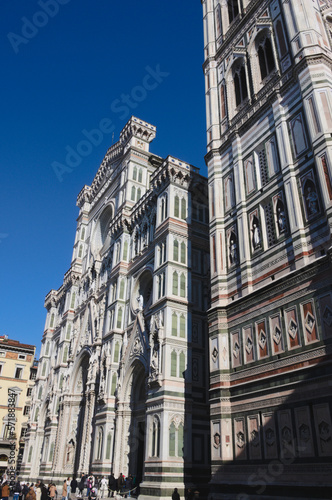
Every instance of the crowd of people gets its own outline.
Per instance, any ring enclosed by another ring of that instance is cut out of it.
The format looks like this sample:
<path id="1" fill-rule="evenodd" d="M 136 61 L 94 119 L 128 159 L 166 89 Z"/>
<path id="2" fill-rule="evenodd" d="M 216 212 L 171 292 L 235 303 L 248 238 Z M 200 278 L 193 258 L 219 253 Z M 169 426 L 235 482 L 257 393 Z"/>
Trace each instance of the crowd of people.
<path id="1" fill-rule="evenodd" d="M 126 478 L 121 472 L 117 479 L 112 473 L 107 479 L 105 476 L 99 477 L 92 474 L 82 474 L 80 478 L 76 479 L 76 477 L 64 479 L 61 491 L 57 489 L 55 483 L 51 482 L 47 485 L 41 480 L 35 483 L 36 484 L 18 480 L 14 483 L 10 481 L 6 473 L 2 475 L 0 498 L 7 500 L 11 497 L 15 500 L 57 500 L 61 496 L 61 500 L 73 500 L 80 499 L 97 500 L 120 495 L 125 498 L 138 495 L 139 490 L 139 486 L 136 482 L 136 478 L 130 474 Z"/>
<path id="2" fill-rule="evenodd" d="M 17 479 L 16 482 L 10 481 L 6 473 L 3 473 L 0 489 L 0 499 L 7 500 L 11 497 L 15 500 L 59 500 L 61 494 L 61 500 L 100 500 L 108 498 L 124 498 L 137 497 L 139 494 L 139 484 L 136 480 L 136 477 L 129 474 L 126 478 L 121 472 L 116 479 L 112 472 L 107 479 L 105 476 L 99 477 L 92 474 L 82 474 L 80 478 L 76 479 L 76 477 L 64 479 L 62 486 L 58 491 L 54 482 L 51 482 L 47 485 L 40 481 L 35 483 L 30 483 Z M 188 489 L 186 500 L 193 500 L 198 497 L 198 492 Z M 180 496 L 176 487 L 172 495 L 172 500 L 180 500 Z"/>

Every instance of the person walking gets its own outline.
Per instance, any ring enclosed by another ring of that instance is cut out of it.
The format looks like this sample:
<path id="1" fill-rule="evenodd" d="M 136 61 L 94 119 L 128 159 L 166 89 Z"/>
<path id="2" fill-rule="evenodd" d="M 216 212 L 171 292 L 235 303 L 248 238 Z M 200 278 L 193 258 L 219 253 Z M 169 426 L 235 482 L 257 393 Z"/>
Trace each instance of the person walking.
<path id="1" fill-rule="evenodd" d="M 28 490 L 28 493 L 26 495 L 25 500 L 36 500 L 36 494 L 34 490 L 34 487 L 32 486 L 30 486 Z"/>
<path id="2" fill-rule="evenodd" d="M 57 492 L 56 487 L 54 483 L 51 483 L 49 487 L 49 495 L 51 500 L 54 500 L 57 495 Z"/>
<path id="3" fill-rule="evenodd" d="M 124 486 L 124 477 L 122 473 L 122 471 L 119 475 L 117 482 L 117 490 L 120 495 L 122 491 Z"/>
<path id="4" fill-rule="evenodd" d="M 81 476 L 80 480 L 78 484 L 79 493 L 79 497 L 82 498 L 83 494 L 83 491 L 85 487 L 86 477 L 84 473 L 82 473 Z"/>
<path id="5" fill-rule="evenodd" d="M 72 495 L 76 496 L 76 492 L 78 485 L 78 483 L 75 476 L 73 476 L 73 478 L 70 483 L 70 490 Z"/>
<path id="6" fill-rule="evenodd" d="M 2 482 L 2 499 L 4 500 L 8 500 L 10 492 L 9 484 L 6 480 L 3 484 Z"/>
<path id="7" fill-rule="evenodd" d="M 19 499 L 19 495 L 21 492 L 22 488 L 19 480 L 17 480 L 14 486 L 13 493 L 14 491 L 13 500 L 17 500 Z"/>
<path id="8" fill-rule="evenodd" d="M 115 492 L 117 488 L 117 482 L 114 476 L 113 472 L 112 471 L 109 477 L 108 484 L 108 497 L 113 497 Z"/>
<path id="9" fill-rule="evenodd" d="M 36 485 L 36 500 L 41 500 L 41 484 L 39 480 Z"/>
<path id="10" fill-rule="evenodd" d="M 67 480 L 65 479 L 63 484 L 62 493 L 62 500 L 67 500 Z"/>
<path id="11" fill-rule="evenodd" d="M 176 488 L 174 488 L 174 490 L 172 494 L 172 500 L 180 500 L 180 496 L 178 492 L 178 489 Z"/>
<path id="12" fill-rule="evenodd" d="M 106 498 L 107 494 L 107 490 L 108 484 L 107 479 L 103 476 L 100 482 L 100 497 L 103 498 L 101 499 Z"/>

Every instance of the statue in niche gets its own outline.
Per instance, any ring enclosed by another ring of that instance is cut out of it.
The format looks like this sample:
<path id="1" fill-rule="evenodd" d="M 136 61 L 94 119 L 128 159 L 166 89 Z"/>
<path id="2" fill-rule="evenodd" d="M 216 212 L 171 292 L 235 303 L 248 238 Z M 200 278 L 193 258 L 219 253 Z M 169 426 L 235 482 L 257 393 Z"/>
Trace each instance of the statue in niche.
<path id="1" fill-rule="evenodd" d="M 261 234 L 259 226 L 259 222 L 256 216 L 253 217 L 252 228 L 252 242 L 254 250 L 255 250 L 261 247 Z"/>
<path id="2" fill-rule="evenodd" d="M 307 181 L 305 185 L 305 200 L 307 208 L 308 215 L 310 216 L 315 215 L 319 212 L 318 203 L 318 197 L 316 192 L 315 187 L 312 181 Z"/>
<path id="3" fill-rule="evenodd" d="M 96 351 L 94 351 L 91 356 L 89 364 L 88 373 L 88 379 L 89 381 L 93 381 L 96 379 L 97 371 L 98 356 Z"/>
<path id="4" fill-rule="evenodd" d="M 139 311 L 143 311 L 144 302 L 143 295 L 140 293 L 136 300 L 137 300 L 138 306 L 137 312 Z"/>
<path id="5" fill-rule="evenodd" d="M 157 376 L 159 373 L 159 347 L 160 347 L 158 335 L 158 331 L 156 330 L 153 335 L 153 344 L 151 356 L 151 375 L 153 375 Z"/>
<path id="6" fill-rule="evenodd" d="M 279 233 L 280 234 L 284 233 L 286 231 L 287 227 L 285 209 L 284 211 L 284 206 L 281 200 L 279 199 L 277 203 L 277 222 Z"/>
<path id="7" fill-rule="evenodd" d="M 216 432 L 213 437 L 213 444 L 214 448 L 219 448 L 220 446 L 220 434 L 217 432 Z"/>
<path id="8" fill-rule="evenodd" d="M 230 238 L 229 253 L 230 263 L 231 265 L 235 265 L 238 261 L 238 257 L 237 240 L 236 235 L 232 231 Z"/>

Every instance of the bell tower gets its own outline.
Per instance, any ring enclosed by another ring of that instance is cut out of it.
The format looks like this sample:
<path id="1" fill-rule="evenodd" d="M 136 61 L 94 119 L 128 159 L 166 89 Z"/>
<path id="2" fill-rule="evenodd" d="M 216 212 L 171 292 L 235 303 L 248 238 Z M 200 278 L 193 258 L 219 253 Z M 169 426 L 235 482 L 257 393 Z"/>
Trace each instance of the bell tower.
<path id="1" fill-rule="evenodd" d="M 209 176 L 211 271 L 211 308 L 209 312 L 210 414 L 212 471 L 211 494 L 215 500 L 227 492 L 229 498 L 249 498 L 262 493 L 266 499 L 303 494 L 303 498 L 309 498 L 318 484 L 331 487 L 326 459 L 332 456 L 331 391 L 326 380 L 331 372 L 332 312 L 331 282 L 332 168 L 331 34 L 329 30 L 332 7 L 329 1 L 311 2 L 300 0 L 202 0 L 204 31 L 204 72 L 206 91 L 207 150 L 206 161 Z M 323 429 L 327 431 L 330 441 L 325 438 Z"/>

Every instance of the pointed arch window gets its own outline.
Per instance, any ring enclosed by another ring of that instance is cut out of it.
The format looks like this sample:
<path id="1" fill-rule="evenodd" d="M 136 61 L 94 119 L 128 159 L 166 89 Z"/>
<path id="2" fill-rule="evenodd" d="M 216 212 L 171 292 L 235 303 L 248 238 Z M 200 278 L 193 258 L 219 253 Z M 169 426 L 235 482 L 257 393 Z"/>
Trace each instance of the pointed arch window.
<path id="1" fill-rule="evenodd" d="M 115 343 L 114 354 L 114 361 L 116 364 L 119 360 L 119 343 L 117 342 Z"/>
<path id="2" fill-rule="evenodd" d="M 137 168 L 138 167 L 134 166 L 133 171 L 133 180 L 135 180 L 136 182 L 137 178 Z"/>
<path id="3" fill-rule="evenodd" d="M 46 344 L 46 346 L 45 355 L 48 356 L 49 354 L 50 344 L 49 340 Z"/>
<path id="4" fill-rule="evenodd" d="M 50 323 L 50 328 L 53 328 L 54 324 L 54 321 L 55 317 L 54 313 L 52 313 Z"/>
<path id="5" fill-rule="evenodd" d="M 180 279 L 180 296 L 184 298 L 185 298 L 186 294 L 186 278 L 184 274 L 182 272 Z"/>
<path id="6" fill-rule="evenodd" d="M 169 428 L 169 457 L 184 457 L 184 428 L 182 422 L 176 427 L 173 421 Z"/>
<path id="7" fill-rule="evenodd" d="M 267 37 L 259 44 L 258 51 L 258 56 L 261 75 L 262 81 L 275 69 L 275 62 L 272 47 L 271 41 L 269 37 Z"/>
<path id="8" fill-rule="evenodd" d="M 83 247 L 82 244 L 80 244 L 79 249 L 78 258 L 81 258 L 82 256 L 83 251 Z"/>
<path id="9" fill-rule="evenodd" d="M 177 239 L 175 239 L 173 243 L 173 259 L 174 261 L 178 261 L 179 257 L 179 244 Z"/>
<path id="10" fill-rule="evenodd" d="M 131 200 L 134 201 L 136 200 L 136 190 L 135 186 L 132 186 L 131 191 Z"/>
<path id="11" fill-rule="evenodd" d="M 124 299 L 125 284 L 125 280 L 123 279 L 121 279 L 120 286 L 120 290 L 119 297 L 120 299 Z"/>
<path id="12" fill-rule="evenodd" d="M 111 450 L 112 434 L 109 432 L 107 436 L 106 451 L 106 460 L 110 460 L 111 456 Z"/>
<path id="13" fill-rule="evenodd" d="M 127 261 L 128 255 L 128 241 L 126 240 L 124 241 L 123 252 L 123 260 L 126 261 Z"/>
<path id="14" fill-rule="evenodd" d="M 159 418 L 155 417 L 154 417 L 152 425 L 151 446 L 151 456 L 154 457 L 158 457 L 160 453 L 160 422 Z"/>
<path id="15" fill-rule="evenodd" d="M 54 442 L 52 442 L 50 447 L 49 458 L 49 462 L 52 462 L 53 458 L 54 448 Z"/>
<path id="16" fill-rule="evenodd" d="M 174 200 L 174 215 L 175 217 L 179 217 L 179 211 L 180 203 L 179 196 L 177 195 L 175 195 Z"/>
<path id="17" fill-rule="evenodd" d="M 172 318 L 172 336 L 177 336 L 178 332 L 178 317 L 176 313 L 174 312 L 173 311 Z"/>
<path id="18" fill-rule="evenodd" d="M 70 340 L 71 330 L 71 324 L 68 324 L 67 327 L 66 336 L 66 340 Z"/>
<path id="19" fill-rule="evenodd" d="M 218 39 L 220 35 L 221 37 L 222 31 L 222 23 L 221 12 L 221 8 L 220 4 L 218 5 L 217 5 L 215 14 L 216 20 L 215 18 L 216 26 L 216 36 Z"/>
<path id="20" fill-rule="evenodd" d="M 42 372 L 42 376 L 45 376 L 46 372 L 46 362 L 44 362 L 43 365 Z"/>
<path id="21" fill-rule="evenodd" d="M 142 183 L 142 169 L 140 168 L 138 172 L 138 182 Z"/>
<path id="22" fill-rule="evenodd" d="M 117 377 L 116 373 L 113 373 L 112 376 L 111 391 L 111 395 L 114 396 L 116 391 Z"/>
<path id="23" fill-rule="evenodd" d="M 171 356 L 171 375 L 172 377 L 176 377 L 177 375 L 177 353 L 174 351 L 172 351 Z"/>
<path id="24" fill-rule="evenodd" d="M 280 19 L 278 19 L 275 26 L 276 28 L 276 33 L 279 47 L 280 55 L 281 59 L 287 52 L 287 47 L 284 34 L 283 27 L 281 22 Z"/>
<path id="25" fill-rule="evenodd" d="M 227 0 L 227 2 L 229 23 L 230 25 L 236 17 L 237 17 L 239 13 L 238 0 Z"/>
<path id="26" fill-rule="evenodd" d="M 70 309 L 74 309 L 75 305 L 76 294 L 77 293 L 73 292 L 71 298 L 71 302 Z"/>
<path id="27" fill-rule="evenodd" d="M 180 320 L 180 337 L 184 338 L 185 337 L 186 325 L 186 320 L 184 315 L 182 314 L 181 313 Z"/>
<path id="28" fill-rule="evenodd" d="M 63 358 L 63 363 L 66 363 L 68 358 L 68 346 L 66 345 L 64 349 Z"/>
<path id="29" fill-rule="evenodd" d="M 186 245 L 183 241 L 181 244 L 181 263 L 185 264 L 186 262 Z"/>
<path id="30" fill-rule="evenodd" d="M 185 220 L 187 216 L 186 200 L 187 199 L 183 198 L 181 200 L 181 219 Z"/>
<path id="31" fill-rule="evenodd" d="M 236 106 L 238 106 L 245 101 L 248 97 L 247 81 L 246 77 L 245 68 L 243 64 L 235 70 L 233 75 L 235 92 Z"/>
<path id="32" fill-rule="evenodd" d="M 169 456 L 171 457 L 175 457 L 175 448 L 176 450 L 175 444 L 175 440 L 176 430 L 174 422 L 172 422 L 169 429 Z"/>
<path id="33" fill-rule="evenodd" d="M 173 295 L 178 295 L 178 274 L 175 270 L 173 273 L 173 282 L 172 291 Z"/>

